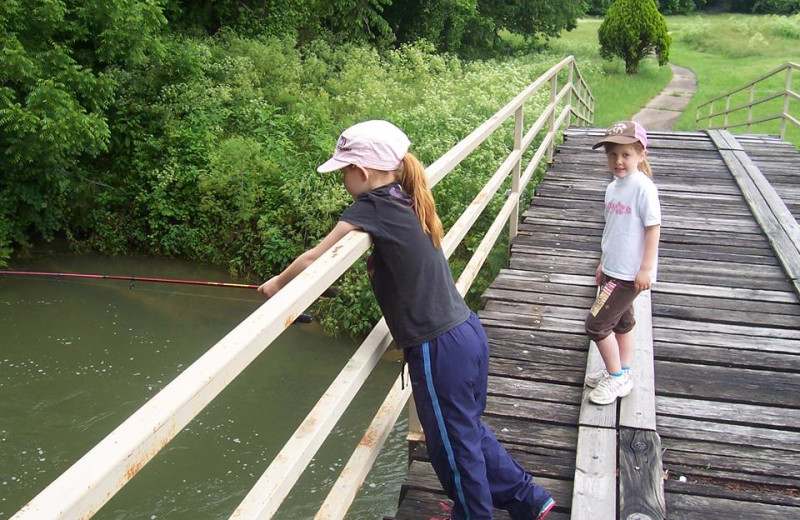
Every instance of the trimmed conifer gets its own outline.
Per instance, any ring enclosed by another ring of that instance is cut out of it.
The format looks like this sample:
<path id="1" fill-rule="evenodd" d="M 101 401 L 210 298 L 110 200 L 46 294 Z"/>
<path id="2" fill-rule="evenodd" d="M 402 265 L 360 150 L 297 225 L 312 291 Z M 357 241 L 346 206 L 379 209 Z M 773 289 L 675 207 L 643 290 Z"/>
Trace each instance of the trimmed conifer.
<path id="1" fill-rule="evenodd" d="M 640 61 L 651 53 L 657 54 L 659 66 L 668 63 L 671 40 L 664 16 L 660 13 L 654 0 L 616 0 L 610 7 L 598 31 L 600 46 L 600 53 L 603 58 L 610 60 L 616 55 L 625 61 L 625 67 L 628 74 L 638 73 Z"/>

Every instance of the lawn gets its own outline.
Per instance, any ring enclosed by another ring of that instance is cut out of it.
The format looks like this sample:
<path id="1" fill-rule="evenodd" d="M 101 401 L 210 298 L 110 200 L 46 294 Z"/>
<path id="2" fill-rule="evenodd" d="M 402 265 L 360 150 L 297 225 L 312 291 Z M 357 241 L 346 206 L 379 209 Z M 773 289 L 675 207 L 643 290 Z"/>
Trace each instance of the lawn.
<path id="1" fill-rule="evenodd" d="M 697 106 L 715 97 L 746 85 L 786 63 L 800 61 L 800 55 L 797 51 L 800 41 L 800 16 L 790 17 L 716 14 L 706 15 L 667 17 L 667 24 L 673 39 L 670 54 L 670 62 L 693 70 L 697 78 L 698 90 L 677 124 L 676 129 L 688 130 L 706 128 L 707 122 L 695 122 Z M 671 72 L 668 67 L 658 67 L 654 59 L 644 60 L 641 73 L 633 77 L 625 75 L 622 60 L 616 59 L 610 62 L 602 61 L 604 76 L 595 79 L 591 86 L 596 99 L 595 125 L 602 126 L 618 119 L 632 116 L 663 88 L 670 79 Z M 577 29 L 563 34 L 561 39 L 552 43 L 553 50 L 575 55 L 588 63 L 590 68 L 599 60 L 597 32 L 602 19 L 584 19 L 579 22 Z M 756 88 L 755 100 L 783 90 L 786 79 L 785 72 Z M 783 105 L 783 99 L 778 99 L 754 109 L 754 118 L 779 113 Z M 752 133 L 779 134 L 780 122 L 773 121 L 753 126 Z M 800 147 L 800 129 L 789 123 L 785 139 Z M 750 94 L 748 90 L 731 99 L 731 107 L 737 106 L 747 101 Z M 800 120 L 800 102 L 790 101 L 789 113 Z M 791 82 L 793 92 L 800 92 L 800 72 L 795 72 Z M 730 122 L 740 121 L 747 115 L 744 110 L 741 115 L 731 117 Z M 715 110 L 719 110 L 726 105 L 724 101 L 715 103 Z M 744 126 L 730 129 L 735 132 L 745 132 Z M 720 117 L 713 122 L 722 122 Z"/>

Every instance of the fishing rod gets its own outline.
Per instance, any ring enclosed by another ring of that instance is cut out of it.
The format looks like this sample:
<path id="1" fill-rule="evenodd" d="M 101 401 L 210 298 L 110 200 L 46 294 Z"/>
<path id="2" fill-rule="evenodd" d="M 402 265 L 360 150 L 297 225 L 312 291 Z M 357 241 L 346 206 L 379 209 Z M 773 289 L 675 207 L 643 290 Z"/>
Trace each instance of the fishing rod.
<path id="1" fill-rule="evenodd" d="M 114 275 L 71 273 L 26 271 L 10 270 L 0 270 L 0 275 L 32 276 L 64 278 L 107 279 L 129 281 L 129 289 L 133 290 L 133 283 L 138 281 L 143 282 L 181 284 L 248 289 L 257 289 L 260 285 L 220 282 L 188 280 Z M 312 321 L 312 317 L 308 314 L 301 314 L 296 318 L 295 323 L 308 323 Z M 338 290 L 332 287 L 325 290 L 320 297 L 334 297 L 338 295 Z"/>

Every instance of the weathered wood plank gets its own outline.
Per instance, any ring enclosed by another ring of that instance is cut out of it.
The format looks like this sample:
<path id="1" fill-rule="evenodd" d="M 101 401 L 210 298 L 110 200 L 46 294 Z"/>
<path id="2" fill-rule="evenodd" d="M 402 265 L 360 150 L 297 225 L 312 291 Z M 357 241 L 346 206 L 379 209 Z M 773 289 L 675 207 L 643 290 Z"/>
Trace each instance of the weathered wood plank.
<path id="1" fill-rule="evenodd" d="M 633 355 L 633 369 L 634 387 L 630 394 L 620 401 L 619 426 L 629 428 L 650 430 L 655 431 L 656 427 L 653 339 L 651 308 L 651 291 L 643 291 L 636 298 L 634 302 L 634 313 L 636 324 L 634 329 L 635 337 L 635 343 Z"/>
<path id="2" fill-rule="evenodd" d="M 571 520 L 604 520 L 616 518 L 616 491 L 617 485 L 616 472 L 617 468 L 616 457 L 617 434 L 615 429 L 581 426 L 579 430 L 571 507 Z"/>
<path id="3" fill-rule="evenodd" d="M 712 518 L 729 519 L 740 518 L 750 520 L 768 520 L 798 518 L 800 514 L 800 508 L 778 505 L 736 500 L 729 500 L 686 494 L 668 494 L 666 498 L 666 504 L 670 520 L 696 520 Z"/>
<path id="4" fill-rule="evenodd" d="M 666 515 L 661 458 L 661 443 L 658 434 L 653 431 L 621 427 L 619 433 L 619 461 L 620 487 L 619 491 L 620 517 L 624 519 L 635 518 L 664 519 Z"/>
<path id="5" fill-rule="evenodd" d="M 796 407 L 798 403 L 797 397 L 800 393 L 800 378 L 793 374 L 695 364 L 655 361 L 655 367 L 659 383 L 659 395 L 682 397 L 690 396 L 699 401 L 725 401 L 770 406 Z"/>
<path id="6" fill-rule="evenodd" d="M 800 432 L 796 430 L 789 431 L 783 430 L 737 425 L 676 417 L 665 415 L 659 415 L 657 429 L 665 446 L 668 447 L 668 438 L 686 438 L 716 442 L 720 442 L 724 439 L 729 444 L 751 445 L 765 448 L 784 449 L 795 451 L 800 451 Z"/>
<path id="7" fill-rule="evenodd" d="M 698 419 L 708 419 L 715 422 L 721 422 L 732 424 L 748 425 L 758 427 L 773 427 L 789 429 L 800 424 L 800 408 L 781 408 L 777 407 L 718 401 L 705 401 L 693 397 L 688 399 L 675 397 L 659 396 L 657 402 L 657 410 L 659 414 Z"/>
<path id="8" fill-rule="evenodd" d="M 792 282 L 796 292 L 800 295 L 800 227 L 772 186 L 743 150 L 732 134 L 726 131 L 709 131 L 710 136 L 720 150 L 720 153 L 740 187 L 757 220 L 766 233 L 774 249 Z"/>

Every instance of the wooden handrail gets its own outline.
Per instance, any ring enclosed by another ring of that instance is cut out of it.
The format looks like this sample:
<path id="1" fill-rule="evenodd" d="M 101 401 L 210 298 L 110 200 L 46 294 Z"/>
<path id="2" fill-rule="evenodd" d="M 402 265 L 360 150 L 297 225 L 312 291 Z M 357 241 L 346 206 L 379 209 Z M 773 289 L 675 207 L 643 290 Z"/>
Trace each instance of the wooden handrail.
<path id="1" fill-rule="evenodd" d="M 369 236 L 362 231 L 349 233 L 209 350 L 14 515 L 11 520 L 89 519 L 267 347 L 371 246 Z M 461 294 L 465 294 L 506 222 L 515 233 L 520 197 L 544 155 L 550 155 L 560 127 L 571 113 L 586 124 L 592 121 L 594 99 L 571 55 L 549 69 L 498 112 L 427 168 L 431 187 L 439 181 L 510 118 L 515 117 L 515 139 L 513 150 L 443 239 L 443 249 L 448 258 L 480 216 L 505 179 L 512 177 L 512 192 L 456 284 Z M 230 518 L 271 518 L 392 341 L 385 320 L 381 319 Z M 397 418 L 397 407 L 408 401 L 408 389 L 393 389 L 366 434 L 371 442 L 362 442 L 336 484 L 334 498 L 320 509 L 321 518 L 342 518 L 367 472 L 361 464 L 370 464 Z M 550 104 L 523 136 L 523 106 L 544 85 L 550 86 Z M 523 155 L 546 125 L 548 129 L 524 173 L 521 168 Z M 570 81 L 556 93 L 557 74 L 568 70 Z M 571 99 L 578 99 L 580 109 L 574 109 Z"/>
<path id="2" fill-rule="evenodd" d="M 707 129 L 723 129 L 746 126 L 749 133 L 751 125 L 777 119 L 781 120 L 781 126 L 779 134 L 781 138 L 785 137 L 787 121 L 797 125 L 797 119 L 789 114 L 790 100 L 800 100 L 800 96 L 791 89 L 792 75 L 793 70 L 800 70 L 800 65 L 793 62 L 787 62 L 779 67 L 740 87 L 718 96 L 696 107 L 696 122 L 708 121 Z M 786 70 L 786 77 L 785 84 L 783 89 L 754 101 L 755 86 L 775 76 Z M 781 112 L 777 114 L 753 119 L 752 111 L 753 107 L 778 98 L 783 98 L 784 102 Z M 749 89 L 749 101 L 733 107 L 730 106 L 732 96 Z M 744 121 L 733 123 L 729 123 L 729 115 L 737 113 L 747 108 L 747 115 Z M 725 98 L 725 109 L 717 112 L 714 111 L 714 103 Z M 715 126 L 712 122 L 714 118 L 724 116 L 723 124 Z M 708 106 L 708 114 L 701 116 L 701 110 Z"/>

